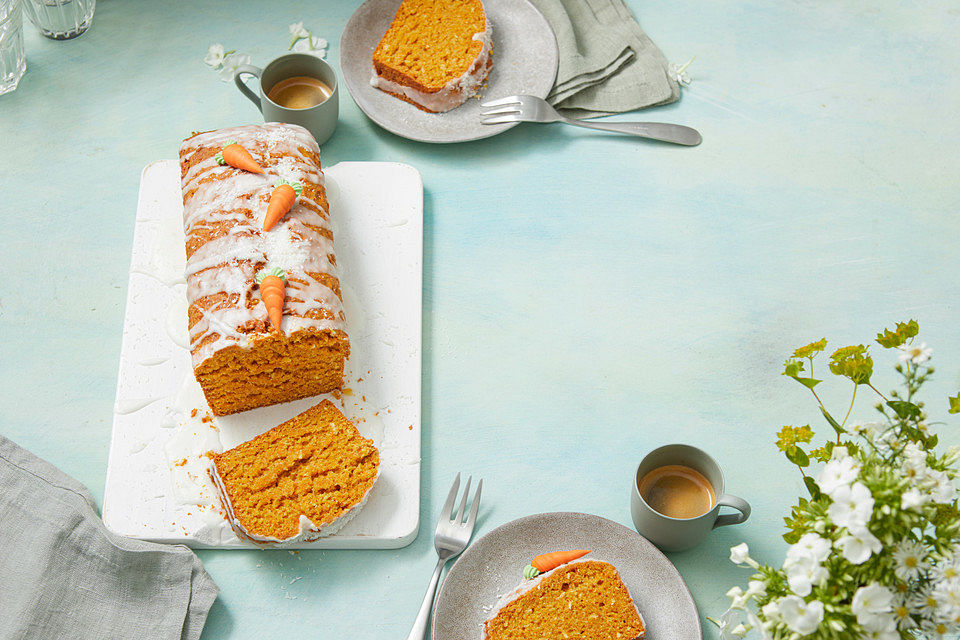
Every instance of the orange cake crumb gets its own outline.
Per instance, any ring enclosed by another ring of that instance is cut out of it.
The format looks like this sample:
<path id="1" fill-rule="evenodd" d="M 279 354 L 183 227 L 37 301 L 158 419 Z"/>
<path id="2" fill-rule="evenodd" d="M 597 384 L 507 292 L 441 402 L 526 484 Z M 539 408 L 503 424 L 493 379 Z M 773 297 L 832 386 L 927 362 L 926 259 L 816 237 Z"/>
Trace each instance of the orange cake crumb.
<path id="1" fill-rule="evenodd" d="M 590 560 L 570 563 L 543 575 L 535 585 L 511 600 L 483 625 L 485 640 L 540 640 L 544 639 L 637 640 L 644 637 L 644 625 L 629 593 L 615 568 L 608 563 Z"/>
<path id="2" fill-rule="evenodd" d="M 214 457 L 214 464 L 226 511 L 234 516 L 245 531 L 237 532 L 283 540 L 298 535 L 301 515 L 306 516 L 321 532 L 363 502 L 378 476 L 379 453 L 372 441 L 361 436 L 354 425 L 327 399 L 307 411 L 251 440 Z"/>
<path id="3" fill-rule="evenodd" d="M 478 0 L 402 0 L 394 18 L 373 53 L 374 79 L 375 86 L 428 112 L 441 112 L 454 108 L 473 95 L 485 79 L 491 66 L 491 33 L 482 2 Z"/>

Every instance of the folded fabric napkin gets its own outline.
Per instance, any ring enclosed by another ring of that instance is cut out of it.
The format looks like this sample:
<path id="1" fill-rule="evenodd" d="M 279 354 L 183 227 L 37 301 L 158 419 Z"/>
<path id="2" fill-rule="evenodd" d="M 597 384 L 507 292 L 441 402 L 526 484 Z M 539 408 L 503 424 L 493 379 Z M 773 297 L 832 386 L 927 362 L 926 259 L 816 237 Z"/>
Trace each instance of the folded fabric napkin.
<path id="1" fill-rule="evenodd" d="M 86 487 L 44 461 L 0 435 L 0 631 L 0 639 L 60 639 L 105 640 L 138 638 L 154 640 L 197 639 L 219 590 L 198 559 L 187 547 L 162 545 L 129 539 L 107 532 L 99 516 L 93 499 Z"/>
<path id="2" fill-rule="evenodd" d="M 572 117 L 593 117 L 623 112 L 675 101 L 679 98 L 680 88 L 667 60 L 641 28 L 623 0 L 530 0 L 545 17 L 555 33 L 559 49 L 559 66 L 554 88 L 546 100 Z"/>

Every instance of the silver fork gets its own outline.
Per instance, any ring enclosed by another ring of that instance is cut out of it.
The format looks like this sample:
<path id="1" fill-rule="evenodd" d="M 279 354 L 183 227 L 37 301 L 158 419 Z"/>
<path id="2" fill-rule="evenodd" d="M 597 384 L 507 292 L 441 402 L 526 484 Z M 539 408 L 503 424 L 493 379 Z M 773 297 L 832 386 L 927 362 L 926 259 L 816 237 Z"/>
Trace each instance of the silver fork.
<path id="1" fill-rule="evenodd" d="M 524 121 L 545 123 L 558 121 L 577 126 L 594 129 L 634 135 L 640 137 L 689 146 L 697 146 L 702 140 L 700 133 L 692 128 L 681 125 L 655 122 L 628 122 L 600 123 L 568 118 L 559 113 L 543 99 L 528 95 L 515 95 L 482 103 L 481 123 L 487 125 Z"/>
<path id="2" fill-rule="evenodd" d="M 455 519 L 453 519 L 453 507 L 457 497 L 460 483 L 460 474 L 458 473 L 454 481 L 442 510 L 435 534 L 435 546 L 439 559 L 416 619 L 406 640 L 424 640 L 436 590 L 443 567 L 449 560 L 462 552 L 466 547 L 471 539 L 479 507 L 482 487 L 482 478 L 478 483 L 476 493 L 468 516 L 465 522 L 463 518 L 473 476 L 469 477 Z"/>

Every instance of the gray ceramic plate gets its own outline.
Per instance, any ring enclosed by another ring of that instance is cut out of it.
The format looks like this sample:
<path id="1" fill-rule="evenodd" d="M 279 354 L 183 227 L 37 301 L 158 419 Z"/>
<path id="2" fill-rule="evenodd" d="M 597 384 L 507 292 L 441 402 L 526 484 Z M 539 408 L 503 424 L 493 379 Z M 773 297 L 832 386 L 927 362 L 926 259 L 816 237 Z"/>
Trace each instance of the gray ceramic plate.
<path id="1" fill-rule="evenodd" d="M 480 101 L 474 98 L 448 112 L 440 114 L 427 113 L 372 86 L 370 80 L 373 73 L 372 53 L 391 22 L 399 5 L 399 0 L 367 0 L 352 16 L 343 31 L 340 43 L 340 63 L 343 82 L 360 109 L 377 124 L 391 132 L 410 139 L 436 143 L 462 142 L 496 135 L 518 124 L 480 125 Z M 493 29 L 493 64 L 486 86 L 479 92 L 484 99 L 494 99 L 516 94 L 527 94 L 545 98 L 553 86 L 558 64 L 558 49 L 552 29 L 541 14 L 527 0 L 484 0 L 484 6 Z"/>
<path id="2" fill-rule="evenodd" d="M 593 515 L 569 512 L 535 514 L 515 520 L 492 531 L 472 544 L 453 565 L 443 583 L 434 607 L 432 640 L 480 640 L 482 625 L 499 596 L 513 590 L 522 580 L 521 570 L 538 554 L 550 551 L 582 548 L 592 550 L 587 557 L 610 562 L 617 568 L 645 621 L 647 640 L 702 640 L 702 634 L 698 614 L 693 598 L 676 568 L 654 545 L 630 529 L 612 521 Z"/>

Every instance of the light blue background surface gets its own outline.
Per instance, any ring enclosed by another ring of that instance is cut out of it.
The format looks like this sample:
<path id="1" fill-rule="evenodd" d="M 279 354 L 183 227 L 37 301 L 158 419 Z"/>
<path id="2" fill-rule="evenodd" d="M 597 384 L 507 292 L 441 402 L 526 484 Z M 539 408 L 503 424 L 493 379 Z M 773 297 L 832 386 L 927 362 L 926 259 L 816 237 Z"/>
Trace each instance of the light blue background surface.
<path id="1" fill-rule="evenodd" d="M 775 429 L 786 423 L 822 425 L 811 396 L 778 372 L 792 348 L 825 335 L 836 345 L 868 341 L 881 326 L 915 316 L 940 368 L 928 399 L 935 418 L 946 418 L 946 394 L 960 388 L 960 336 L 957 331 L 960 107 L 960 11 L 954 2 L 738 2 L 682 4 L 654 0 L 631 3 L 643 26 L 673 62 L 697 55 L 681 102 L 638 115 L 697 126 L 705 140 L 697 149 L 678 148 L 554 125 L 526 125 L 489 140 L 449 147 L 412 143 L 380 130 L 343 94 L 339 132 L 322 150 L 325 164 L 346 160 L 402 161 L 419 168 L 425 183 L 422 534 L 410 547 L 395 551 L 201 552 L 204 563 L 222 590 L 208 620 L 204 638 L 345 637 L 387 639 L 406 637 L 434 561 L 431 533 L 440 501 L 457 470 L 480 475 L 486 481 L 480 534 L 521 515 L 548 510 L 585 510 L 629 525 L 628 490 L 633 468 L 645 452 L 665 442 L 685 441 L 712 451 L 726 471 L 728 490 L 748 498 L 755 510 L 748 525 L 718 531 L 699 549 L 671 556 L 690 586 L 703 616 L 723 612 L 728 587 L 747 578 L 726 560 L 729 546 L 746 539 L 760 559 L 782 560 L 782 517 L 802 490 L 798 474 L 773 447 Z M 337 64 L 337 37 L 356 3 L 206 3 L 188 10 L 164 2 L 99 2 L 92 30 L 74 42 L 46 42 L 27 24 L 28 69 L 17 92 L 0 98 L 0 432 L 80 479 L 102 500 L 139 174 L 146 163 L 175 156 L 180 140 L 191 132 L 257 121 L 255 108 L 201 62 L 208 45 L 218 41 L 263 63 L 286 50 L 289 23 L 300 20 L 331 42 L 330 59 Z M 889 354 L 874 348 L 880 389 L 893 383 Z M 831 381 L 833 407 L 844 403 L 849 389 Z M 854 416 L 871 417 L 870 402 L 862 402 Z M 955 443 L 957 419 L 941 429 Z"/>

